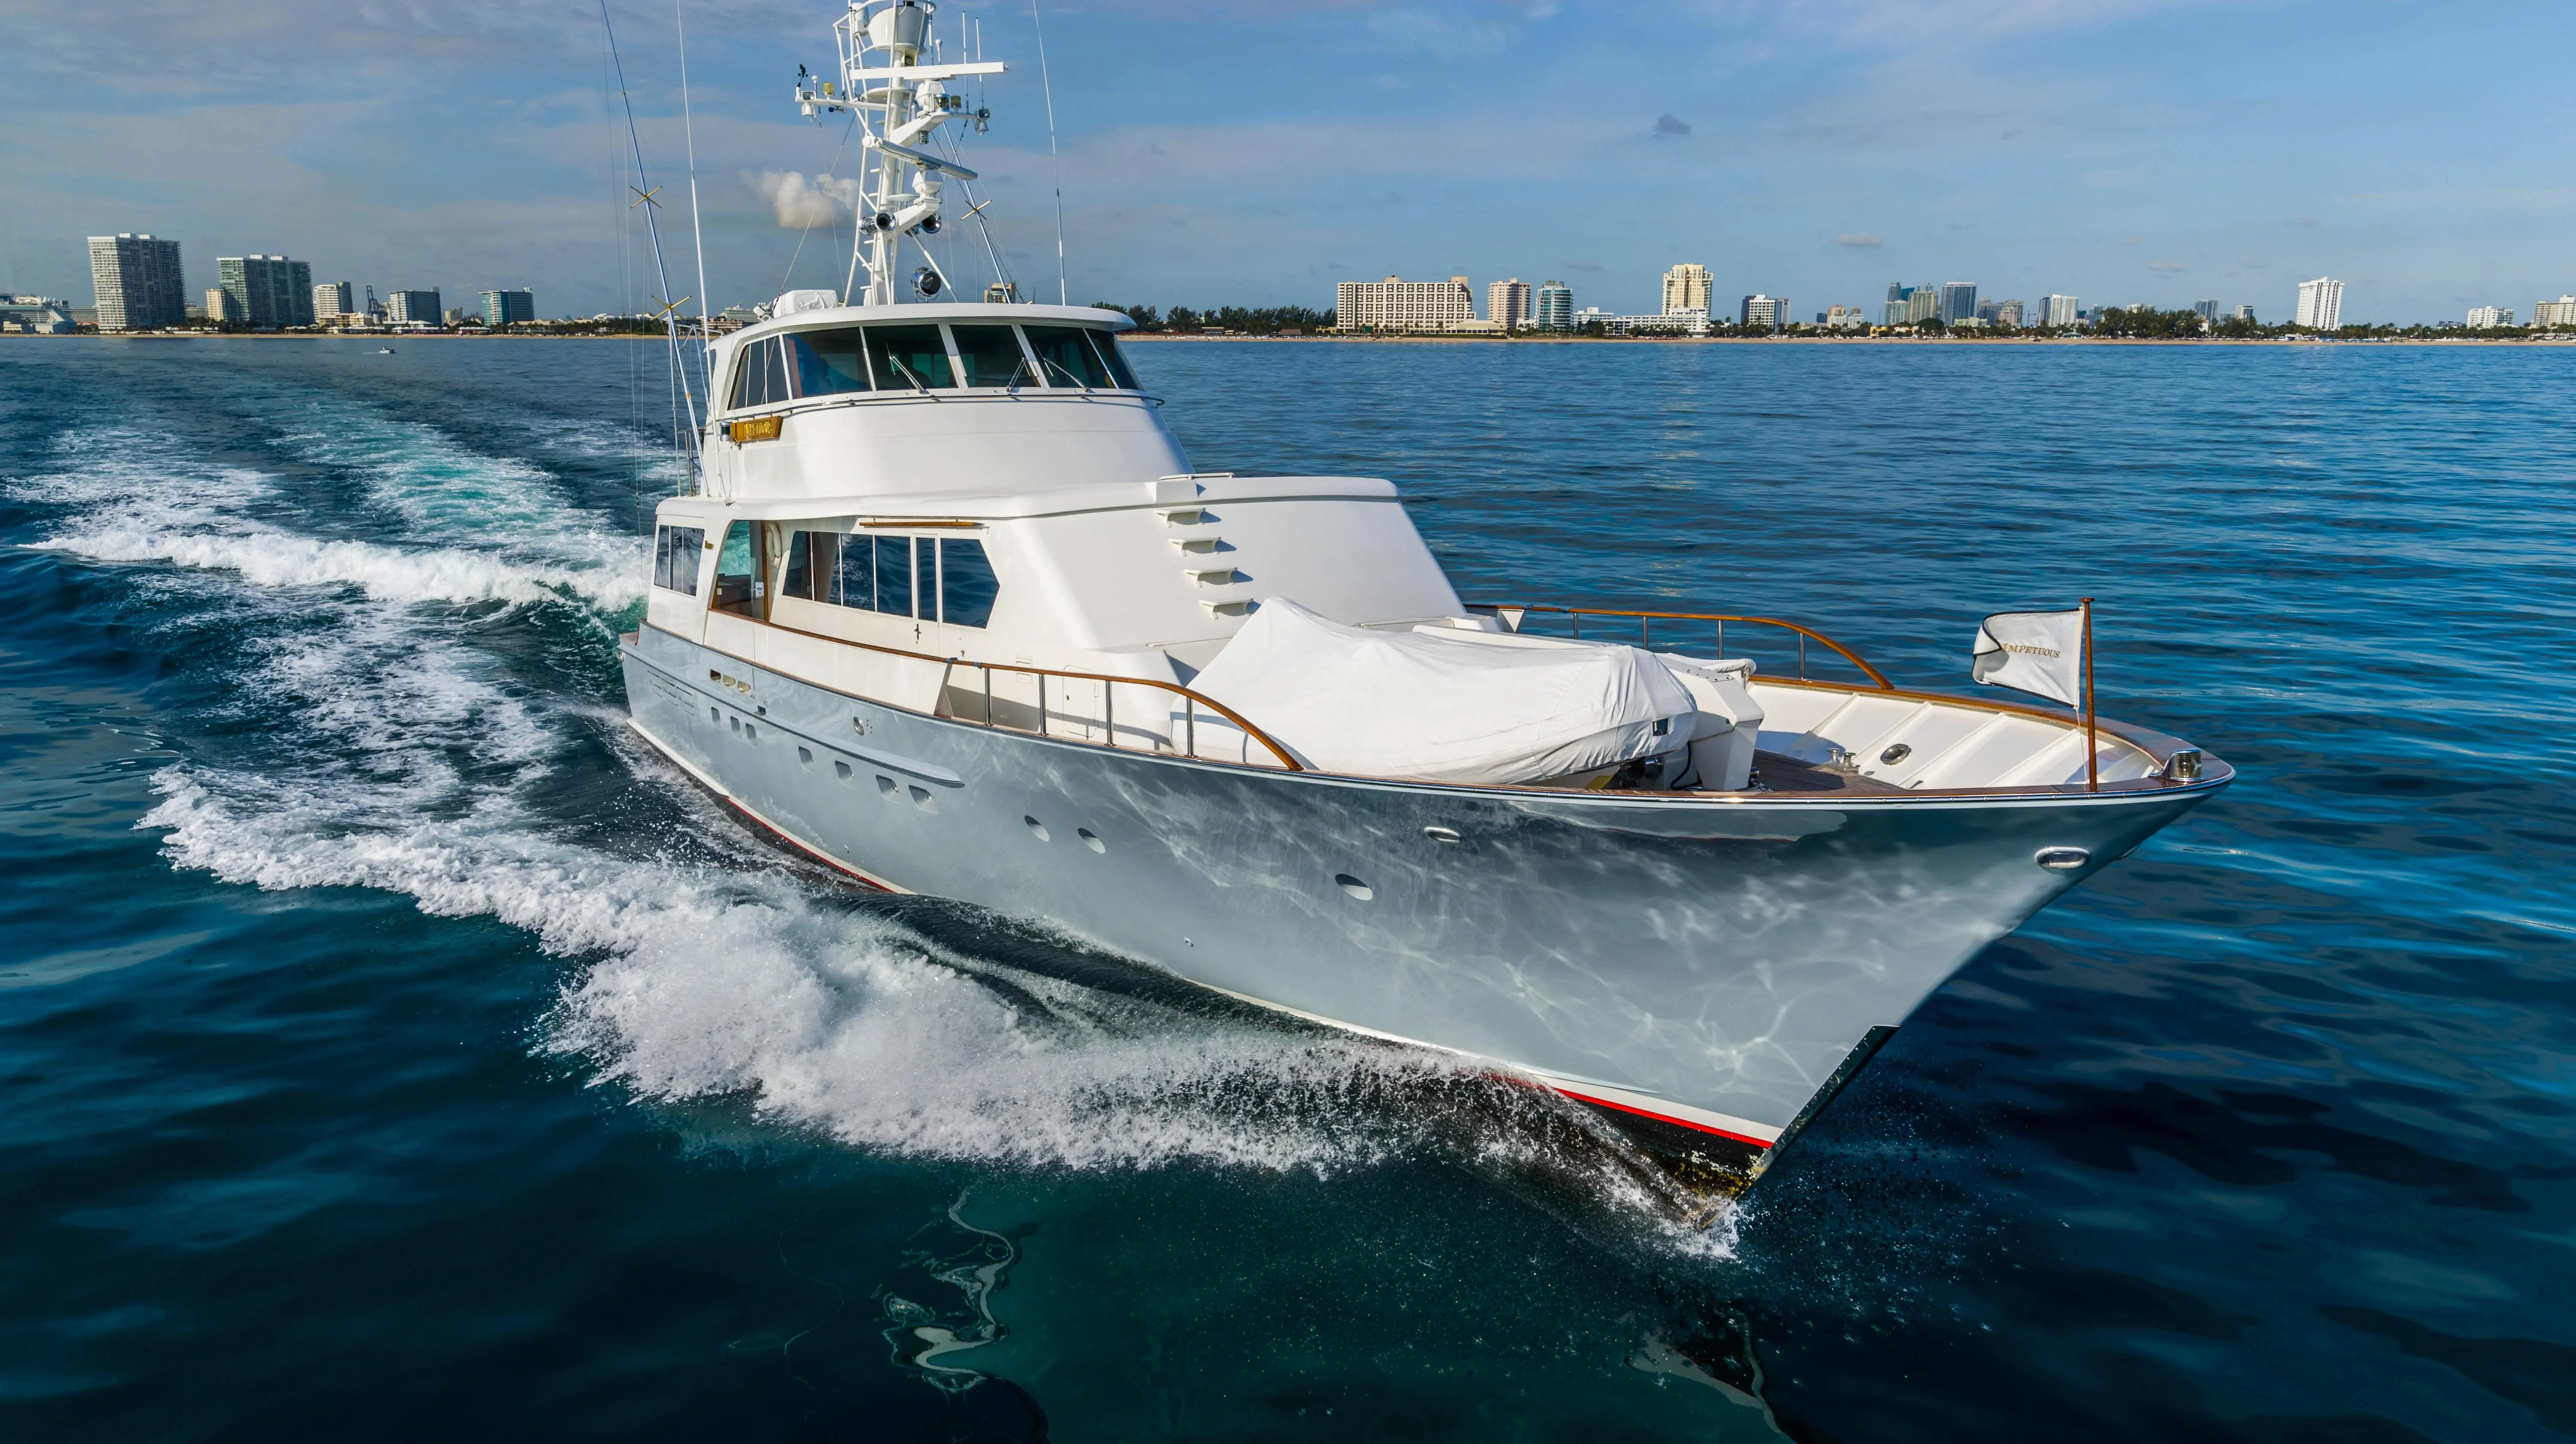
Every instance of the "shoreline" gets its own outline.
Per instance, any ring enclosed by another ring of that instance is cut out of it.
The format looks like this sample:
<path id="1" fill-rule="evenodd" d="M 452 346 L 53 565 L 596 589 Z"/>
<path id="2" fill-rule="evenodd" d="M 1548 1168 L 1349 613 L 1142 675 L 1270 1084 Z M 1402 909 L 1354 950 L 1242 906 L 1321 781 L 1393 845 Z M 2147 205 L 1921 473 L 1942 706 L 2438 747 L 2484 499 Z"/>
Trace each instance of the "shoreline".
<path id="1" fill-rule="evenodd" d="M 2346 346 L 2522 347 L 2576 346 L 2576 334 L 2512 338 L 2378 337 L 2141 338 L 2069 336 L 2065 337 L 1839 336 L 1700 337 L 1672 336 L 1612 337 L 1557 336 L 1539 337 L 1452 336 L 1435 334 L 1380 336 L 1213 336 L 1128 330 L 1120 338 L 1131 342 L 1395 345 L 1453 345 L 1862 346 L 2070 346 L 2109 347 Z M 488 335 L 444 333 L 245 333 L 133 332 L 72 335 L 0 333 L 0 341 L 332 341 L 421 342 L 666 341 L 660 334 L 582 332 Z"/>

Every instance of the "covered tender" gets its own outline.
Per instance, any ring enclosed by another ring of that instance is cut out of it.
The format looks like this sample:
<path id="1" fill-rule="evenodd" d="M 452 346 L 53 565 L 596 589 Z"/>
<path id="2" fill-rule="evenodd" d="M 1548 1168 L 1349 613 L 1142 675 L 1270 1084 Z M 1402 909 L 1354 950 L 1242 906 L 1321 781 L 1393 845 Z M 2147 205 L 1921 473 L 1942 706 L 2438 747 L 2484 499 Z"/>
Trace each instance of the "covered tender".
<path id="1" fill-rule="evenodd" d="M 1670 786 L 1682 780 L 1700 718 L 1691 690 L 1652 654 L 1629 646 L 1566 642 L 1434 627 L 1395 631 L 1340 625 L 1286 599 L 1268 598 L 1191 686 L 1251 720 L 1310 766 L 1329 772 L 1485 785 L 1588 779 L 1597 785 Z"/>

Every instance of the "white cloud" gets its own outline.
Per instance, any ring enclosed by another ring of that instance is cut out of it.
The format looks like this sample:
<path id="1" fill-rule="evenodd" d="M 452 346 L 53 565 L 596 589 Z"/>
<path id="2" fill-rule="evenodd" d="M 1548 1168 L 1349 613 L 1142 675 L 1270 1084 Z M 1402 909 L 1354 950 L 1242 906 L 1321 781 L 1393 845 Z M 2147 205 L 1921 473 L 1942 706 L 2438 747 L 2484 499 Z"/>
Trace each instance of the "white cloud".
<path id="1" fill-rule="evenodd" d="M 854 211 L 861 193 L 857 179 L 819 176 L 810 181 L 800 172 L 764 171 L 750 181 L 754 189 L 774 211 L 780 228 L 798 231 L 831 225 L 844 214 Z"/>

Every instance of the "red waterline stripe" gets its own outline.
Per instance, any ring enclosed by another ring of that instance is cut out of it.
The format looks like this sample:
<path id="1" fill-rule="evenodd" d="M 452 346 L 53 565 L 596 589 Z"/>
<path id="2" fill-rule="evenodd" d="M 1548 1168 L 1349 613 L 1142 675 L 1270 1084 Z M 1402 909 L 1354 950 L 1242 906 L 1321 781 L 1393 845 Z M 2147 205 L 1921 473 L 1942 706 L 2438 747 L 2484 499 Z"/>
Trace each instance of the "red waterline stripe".
<path id="1" fill-rule="evenodd" d="M 1546 1090 L 1588 1105 L 1622 1111 L 1695 1131 L 1705 1132 L 1765 1150 L 1772 1148 L 1774 1143 L 1713 1126 L 1609 1101 L 1522 1076 L 1498 1071 L 1487 1071 L 1484 1076 L 1519 1086 Z"/>
<path id="2" fill-rule="evenodd" d="M 1723 1137 L 1767 1151 L 1773 1146 L 1771 1142 L 1709 1125 L 1587 1095 L 1549 1084 L 1560 1094 L 1594 1106 L 1612 1109 Z"/>

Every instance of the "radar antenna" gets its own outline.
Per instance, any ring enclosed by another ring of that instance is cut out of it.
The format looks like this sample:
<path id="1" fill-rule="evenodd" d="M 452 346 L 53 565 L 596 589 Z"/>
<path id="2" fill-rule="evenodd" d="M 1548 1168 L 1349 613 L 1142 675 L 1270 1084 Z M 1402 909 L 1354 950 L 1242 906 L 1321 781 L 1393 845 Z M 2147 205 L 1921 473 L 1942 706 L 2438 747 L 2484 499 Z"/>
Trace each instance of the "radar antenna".
<path id="1" fill-rule="evenodd" d="M 923 241 L 941 231 L 943 182 L 976 180 L 978 173 L 936 153 L 934 132 L 949 120 L 989 121 L 989 110 L 967 110 L 965 95 L 949 91 L 946 82 L 967 76 L 1005 73 L 1003 62 L 942 62 L 933 24 L 934 0 L 853 0 L 834 28 L 840 56 L 837 81 L 801 74 L 793 96 L 804 114 L 851 112 L 865 131 L 861 194 L 855 231 L 848 302 L 864 306 L 896 305 L 904 241 L 911 239 L 921 254 L 914 287 L 926 297 L 943 288 L 945 277 Z M 859 269 L 867 271 L 865 288 L 858 287 Z"/>

